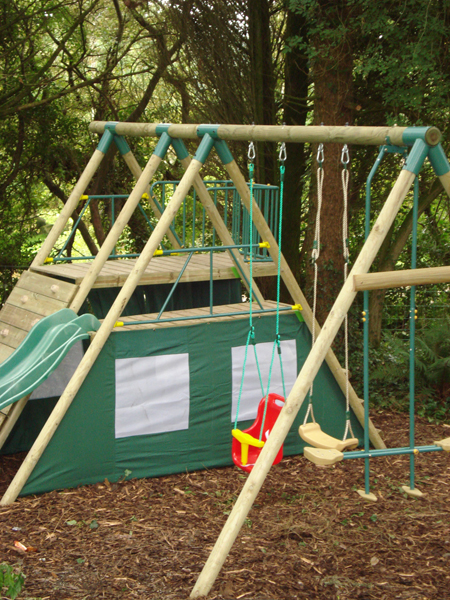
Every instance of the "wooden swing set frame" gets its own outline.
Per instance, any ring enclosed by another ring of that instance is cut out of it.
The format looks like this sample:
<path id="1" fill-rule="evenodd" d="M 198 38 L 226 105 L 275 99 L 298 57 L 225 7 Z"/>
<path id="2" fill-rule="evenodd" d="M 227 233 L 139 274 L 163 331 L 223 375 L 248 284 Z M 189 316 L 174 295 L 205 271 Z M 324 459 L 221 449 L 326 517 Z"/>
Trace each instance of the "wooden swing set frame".
<path id="1" fill-rule="evenodd" d="M 188 156 L 181 158 L 185 173 L 164 212 L 158 215 L 159 220 L 145 247 L 65 390 L 0 503 L 4 506 L 13 502 L 19 494 L 85 379 L 157 249 L 190 188 L 194 186 L 223 243 L 229 245 L 234 244 L 228 230 L 213 203 L 199 174 L 204 161 L 217 140 L 264 141 L 306 143 L 334 143 L 378 146 L 385 144 L 412 147 L 410 154 L 322 328 L 316 325 L 317 337 L 279 416 L 191 593 L 194 599 L 208 594 L 284 441 L 322 363 L 326 361 L 340 387 L 345 392 L 347 377 L 330 347 L 358 291 L 382 287 L 450 281 L 450 267 L 412 270 L 402 275 L 389 273 L 367 274 L 375 257 L 424 161 L 428 157 L 446 192 L 450 195 L 450 166 L 440 145 L 441 133 L 436 127 L 405 128 L 401 127 L 379 127 L 200 125 L 170 125 L 92 122 L 90 132 L 112 136 L 137 182 L 127 201 L 70 305 L 74 312 L 78 311 L 140 199 L 144 194 L 165 153 L 153 154 L 143 172 L 127 146 L 120 148 L 121 136 L 139 137 L 166 136 L 168 145 L 178 139 L 201 139 L 200 147 L 207 148 L 192 159 Z M 43 265 L 107 151 L 102 139 L 54 226 L 31 266 Z M 281 254 L 281 276 L 295 304 L 302 305 L 304 319 L 311 331 L 313 314 L 285 259 Z M 251 200 L 248 186 L 238 166 L 228 152 L 230 159 L 221 161 L 248 211 Z M 253 200 L 253 220 L 260 237 L 269 243 L 269 254 L 275 263 L 278 259 L 278 245 L 257 204 Z M 360 400 L 350 385 L 350 404 L 359 422 L 364 423 L 364 411 Z M 369 426 L 370 439 L 376 448 L 383 449 L 385 445 L 371 422 Z M 23 407 L 22 399 L 12 407 L 20 414 Z M 257 298 L 262 296 L 254 282 L 250 282 Z M 234 252 L 234 259 L 239 260 L 239 252 Z M 243 263 L 243 273 L 248 268 Z"/>

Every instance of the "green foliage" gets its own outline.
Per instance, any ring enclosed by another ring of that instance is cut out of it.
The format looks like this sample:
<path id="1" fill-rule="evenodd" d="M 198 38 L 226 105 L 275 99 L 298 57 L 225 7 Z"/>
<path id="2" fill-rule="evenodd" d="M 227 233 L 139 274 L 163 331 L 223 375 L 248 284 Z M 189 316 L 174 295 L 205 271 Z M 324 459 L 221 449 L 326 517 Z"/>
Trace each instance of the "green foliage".
<path id="1" fill-rule="evenodd" d="M 10 600 L 15 600 L 21 591 L 24 584 L 25 576 L 20 572 L 14 570 L 12 566 L 5 563 L 0 563 L 0 595 L 5 597 Z"/>
<path id="2" fill-rule="evenodd" d="M 415 370 L 415 381 L 416 385 L 415 402 L 417 415 L 438 421 L 446 419 L 450 416 L 450 318 L 432 320 L 425 328 L 419 330 L 416 335 Z M 388 330 L 383 332 L 382 342 L 379 348 L 371 351 L 370 356 L 370 399 L 376 406 L 404 411 L 408 410 L 409 402 L 409 333 Z"/>

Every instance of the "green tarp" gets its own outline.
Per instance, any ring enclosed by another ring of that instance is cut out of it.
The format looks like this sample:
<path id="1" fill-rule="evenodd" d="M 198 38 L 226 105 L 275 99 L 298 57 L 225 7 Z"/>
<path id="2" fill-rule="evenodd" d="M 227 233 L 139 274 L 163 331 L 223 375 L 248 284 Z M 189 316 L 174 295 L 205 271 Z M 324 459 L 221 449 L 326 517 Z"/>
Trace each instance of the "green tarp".
<path id="1" fill-rule="evenodd" d="M 130 473 L 130 477 L 151 477 L 192 470 L 231 465 L 231 442 L 232 348 L 245 345 L 248 332 L 248 320 L 240 319 L 152 330 L 118 331 L 112 334 L 23 490 L 23 494 L 28 494 L 92 483 L 104 480 L 116 481 Z M 115 439 L 115 359 L 189 353 L 190 388 L 189 428 L 185 430 Z M 314 384 L 316 402 L 314 410 L 316 419 L 327 433 L 342 438 L 345 426 L 345 398 L 325 363 L 321 368 Z M 293 313 L 280 315 L 281 340 L 296 339 L 298 370 L 308 355 L 311 341 L 306 325 Z M 48 401 L 32 401 L 17 423 L 8 442 L 10 450 L 24 436 L 20 433 L 30 418 L 30 412 L 39 413 L 38 406 L 48 413 Z M 306 409 L 306 403 L 302 408 L 284 445 L 284 455 L 300 453 L 304 445 L 297 432 Z M 255 320 L 257 343 L 274 341 L 275 316 L 264 316 Z M 352 415 L 352 423 L 355 435 L 362 439 L 362 429 Z M 241 429 L 251 425 L 250 420 L 239 424 Z M 257 395 L 255 404 L 261 399 Z"/>

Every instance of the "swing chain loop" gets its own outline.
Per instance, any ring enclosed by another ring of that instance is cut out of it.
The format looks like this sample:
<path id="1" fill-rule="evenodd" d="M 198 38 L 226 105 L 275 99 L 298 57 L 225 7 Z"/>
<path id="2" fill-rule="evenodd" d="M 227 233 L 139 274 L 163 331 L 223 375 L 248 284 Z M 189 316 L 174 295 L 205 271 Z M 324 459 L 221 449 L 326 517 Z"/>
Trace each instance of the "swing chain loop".
<path id="1" fill-rule="evenodd" d="M 250 141 L 248 149 L 248 158 L 251 162 L 252 161 L 254 160 L 256 156 L 256 152 L 255 148 L 254 143 L 253 141 Z"/>
<path id="2" fill-rule="evenodd" d="M 323 143 L 320 143 L 318 148 L 317 157 L 317 162 L 319 163 L 319 167 L 322 167 L 322 165 L 324 161 L 324 147 Z"/>
<path id="3" fill-rule="evenodd" d="M 350 158 L 348 146 L 349 145 L 345 144 L 342 149 L 341 156 L 341 163 L 346 166 L 347 165 L 349 164 L 350 160 Z"/>
<path id="4" fill-rule="evenodd" d="M 286 146 L 285 142 L 282 142 L 279 153 L 279 161 L 284 163 L 286 161 L 287 157 Z"/>

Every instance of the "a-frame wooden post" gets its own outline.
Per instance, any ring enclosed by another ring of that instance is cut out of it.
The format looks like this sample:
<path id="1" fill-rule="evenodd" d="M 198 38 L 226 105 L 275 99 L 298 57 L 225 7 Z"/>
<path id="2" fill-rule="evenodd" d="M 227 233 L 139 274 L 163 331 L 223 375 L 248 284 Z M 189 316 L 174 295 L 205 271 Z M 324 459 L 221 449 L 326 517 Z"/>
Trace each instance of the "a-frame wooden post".
<path id="1" fill-rule="evenodd" d="M 417 140 L 414 145 L 407 163 L 401 172 L 363 247 L 326 320 L 306 360 L 269 437 L 235 504 L 231 513 L 191 593 L 191 598 L 203 597 L 209 592 L 238 534 L 269 471 L 277 453 L 285 439 L 313 381 L 357 293 L 353 287 L 353 276 L 368 271 L 400 208 L 428 152 L 428 146 L 421 140 Z M 235 166 L 226 166 L 236 185 L 239 181 Z"/>

